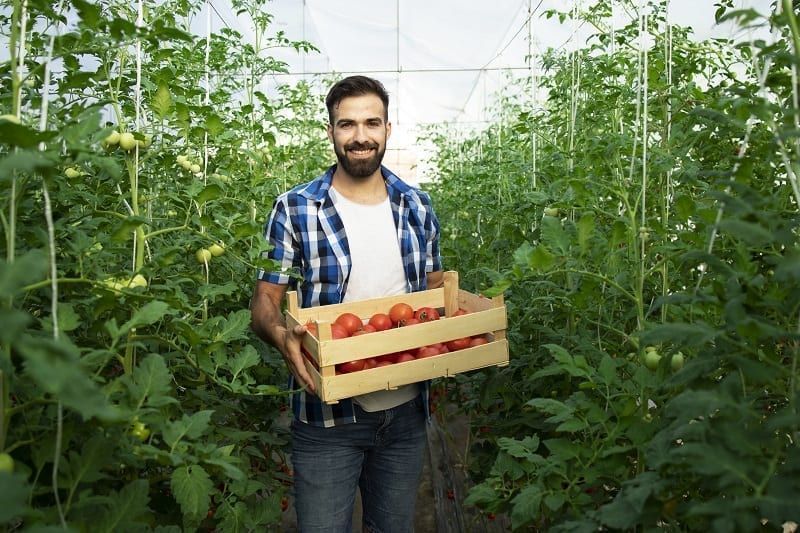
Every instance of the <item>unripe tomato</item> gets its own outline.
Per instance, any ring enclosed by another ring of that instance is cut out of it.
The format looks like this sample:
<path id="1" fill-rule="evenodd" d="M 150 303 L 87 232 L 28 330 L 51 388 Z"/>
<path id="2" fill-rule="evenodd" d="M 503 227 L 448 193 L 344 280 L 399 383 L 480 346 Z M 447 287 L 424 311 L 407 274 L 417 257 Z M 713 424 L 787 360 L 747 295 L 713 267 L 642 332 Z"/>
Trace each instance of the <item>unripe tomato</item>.
<path id="1" fill-rule="evenodd" d="M 103 144 L 109 147 L 117 145 L 119 142 L 121 137 L 119 131 L 113 131 L 104 139 Z"/>
<path id="2" fill-rule="evenodd" d="M 552 217 L 557 217 L 559 214 L 559 209 L 554 207 L 548 207 L 543 210 L 544 215 Z"/>
<path id="3" fill-rule="evenodd" d="M 146 278 L 140 274 L 136 274 L 131 280 L 128 287 L 147 287 L 148 285 Z"/>
<path id="4" fill-rule="evenodd" d="M 2 452 L 4 453 L 0 453 L 0 473 L 13 473 L 14 469 L 14 459 L 8 453 Z"/>
<path id="5" fill-rule="evenodd" d="M 214 257 L 218 257 L 224 254 L 225 250 L 224 245 L 220 243 L 215 243 L 208 247 L 208 249 L 210 252 Z"/>
<path id="6" fill-rule="evenodd" d="M 78 169 L 71 167 L 70 167 L 65 170 L 65 177 L 73 179 L 79 177 L 82 173 Z"/>
<path id="7" fill-rule="evenodd" d="M 646 367 L 651 370 L 655 370 L 658 368 L 661 357 L 657 351 L 653 350 L 651 351 L 647 351 L 644 356 L 644 362 Z"/>
<path id="8" fill-rule="evenodd" d="M 177 163 L 181 165 L 185 163 L 188 159 L 186 155 L 182 154 L 181 154 L 176 157 L 176 159 Z"/>
<path id="9" fill-rule="evenodd" d="M 198 263 L 202 264 L 206 264 L 211 260 L 212 256 L 211 252 L 205 248 L 200 248 L 196 253 L 196 259 Z"/>
<path id="10" fill-rule="evenodd" d="M 679 371 L 684 365 L 684 355 L 680 352 L 676 352 L 672 357 L 670 361 L 671 371 L 675 372 Z"/>
<path id="11" fill-rule="evenodd" d="M 141 441 L 145 441 L 150 435 L 150 431 L 144 423 L 137 421 L 133 421 L 132 427 L 130 431 L 131 435 L 135 437 Z"/>
<path id="12" fill-rule="evenodd" d="M 195 174 L 199 173 L 201 172 L 201 168 L 199 164 L 191 164 L 190 169 L 191 172 Z"/>
<path id="13" fill-rule="evenodd" d="M 137 145 L 136 140 L 132 133 L 128 132 L 125 132 L 119 135 L 119 145 L 122 149 L 127 150 L 132 150 Z"/>

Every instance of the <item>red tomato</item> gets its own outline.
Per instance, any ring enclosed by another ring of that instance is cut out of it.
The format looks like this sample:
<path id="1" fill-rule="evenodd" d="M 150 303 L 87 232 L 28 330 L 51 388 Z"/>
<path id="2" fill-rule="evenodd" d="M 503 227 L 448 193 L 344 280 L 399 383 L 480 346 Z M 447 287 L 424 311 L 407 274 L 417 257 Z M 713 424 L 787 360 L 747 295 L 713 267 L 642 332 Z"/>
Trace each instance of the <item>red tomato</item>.
<path id="1" fill-rule="evenodd" d="M 448 342 L 447 347 L 452 351 L 457 351 L 469 347 L 472 339 L 469 337 L 465 337 L 463 338 L 455 339 Z"/>
<path id="2" fill-rule="evenodd" d="M 393 324 L 398 325 L 404 325 L 405 321 L 413 317 L 414 314 L 413 309 L 411 306 L 405 303 L 397 303 L 390 308 L 389 315 L 391 320 Z"/>
<path id="3" fill-rule="evenodd" d="M 309 332 L 313 337 L 318 337 L 316 323 L 312 322 L 307 322 L 305 325 L 308 334 Z"/>
<path id="4" fill-rule="evenodd" d="M 470 312 L 462 308 L 460 308 L 451 316 L 460 316 L 468 314 Z"/>
<path id="5" fill-rule="evenodd" d="M 383 361 L 388 361 L 386 362 L 392 363 L 396 362 L 396 359 L 399 354 L 400 353 L 389 353 L 391 354 L 387 354 L 379 356 L 376 359 L 379 363 Z"/>
<path id="6" fill-rule="evenodd" d="M 364 329 L 358 330 L 352 334 L 353 337 L 371 333 L 375 333 L 376 329 L 368 324 L 366 325 L 365 325 Z"/>
<path id="7" fill-rule="evenodd" d="M 469 343 L 469 346 L 472 347 L 487 344 L 488 340 L 483 336 L 478 336 L 472 338 Z"/>
<path id="8" fill-rule="evenodd" d="M 365 360 L 361 359 L 363 360 L 350 361 L 336 365 L 337 373 L 349 373 L 358 371 L 362 370 L 365 366 Z"/>
<path id="9" fill-rule="evenodd" d="M 406 320 L 402 323 L 401 322 L 400 326 L 409 326 L 418 324 L 422 323 L 416 318 L 413 317 Z"/>
<path id="10" fill-rule="evenodd" d="M 440 354 L 439 350 L 433 346 L 424 346 L 419 348 L 418 347 L 416 354 L 416 358 L 419 359 L 435 356 Z"/>
<path id="11" fill-rule="evenodd" d="M 341 325 L 337 323 L 333 323 L 331 326 L 332 339 L 339 339 L 346 338 L 350 336 L 350 334 L 346 328 Z"/>
<path id="12" fill-rule="evenodd" d="M 376 361 L 376 368 L 379 367 L 389 366 L 393 364 L 393 362 L 386 360 Z"/>
<path id="13" fill-rule="evenodd" d="M 435 308 L 430 307 L 422 307 L 417 309 L 413 317 L 421 322 L 425 322 L 437 320 L 441 317 L 438 312 Z"/>
<path id="14" fill-rule="evenodd" d="M 340 315 L 336 318 L 335 323 L 341 325 L 347 331 L 348 335 L 352 335 L 354 332 L 359 330 L 363 328 L 363 324 L 360 318 L 354 314 L 348 312 Z"/>
<path id="15" fill-rule="evenodd" d="M 378 331 L 374 326 L 368 323 L 363 326 L 363 331 L 367 332 L 368 333 L 373 333 L 377 331 Z"/>
<path id="16" fill-rule="evenodd" d="M 392 321 L 389 315 L 382 313 L 378 313 L 373 315 L 370 319 L 368 324 L 374 327 L 378 331 L 382 331 L 390 329 L 392 326 Z"/>
<path id="17" fill-rule="evenodd" d="M 366 358 L 368 359 L 364 359 L 364 369 L 369 369 L 374 368 L 377 366 L 377 362 L 375 358 Z"/>
<path id="18" fill-rule="evenodd" d="M 396 359 L 396 363 L 401 363 L 415 360 L 415 357 L 411 354 L 407 352 L 402 352 Z"/>

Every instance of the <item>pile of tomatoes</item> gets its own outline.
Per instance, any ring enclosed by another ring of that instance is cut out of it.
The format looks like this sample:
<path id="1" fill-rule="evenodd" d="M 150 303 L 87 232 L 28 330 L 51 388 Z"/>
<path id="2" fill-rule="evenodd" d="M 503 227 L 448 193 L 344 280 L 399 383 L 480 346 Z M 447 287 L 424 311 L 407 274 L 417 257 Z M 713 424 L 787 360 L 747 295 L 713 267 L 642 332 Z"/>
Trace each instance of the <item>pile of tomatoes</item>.
<path id="1" fill-rule="evenodd" d="M 436 321 L 442 317 L 436 308 L 425 306 L 415 310 L 407 303 L 397 303 L 391 307 L 388 313 L 376 313 L 365 322 L 355 314 L 347 312 L 339 315 L 331 325 L 332 339 L 340 339 L 383 331 L 398 327 L 407 327 L 426 322 Z M 412 350 L 390 353 L 384 355 L 346 362 L 336 365 L 336 374 L 341 374 L 390 365 L 434 356 L 488 343 L 484 335 L 459 338 L 445 342 L 422 346 Z M 453 316 L 468 314 L 467 310 L 459 309 Z M 311 333 L 315 334 L 312 322 L 306 325 Z"/>

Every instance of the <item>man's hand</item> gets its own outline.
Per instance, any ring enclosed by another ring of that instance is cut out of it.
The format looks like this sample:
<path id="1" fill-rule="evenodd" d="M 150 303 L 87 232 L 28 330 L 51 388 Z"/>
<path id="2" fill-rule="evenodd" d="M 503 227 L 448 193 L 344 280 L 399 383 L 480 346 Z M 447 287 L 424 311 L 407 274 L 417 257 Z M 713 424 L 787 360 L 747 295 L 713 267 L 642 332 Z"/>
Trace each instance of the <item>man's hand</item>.
<path id="1" fill-rule="evenodd" d="M 283 356 L 289 370 L 294 376 L 298 384 L 312 393 L 316 392 L 313 381 L 305 366 L 304 357 L 301 352 L 301 340 L 306 331 L 306 326 L 299 325 L 291 329 L 287 328 L 280 310 L 282 301 L 287 290 L 287 286 L 258 281 L 256 285 L 251 305 L 251 326 L 253 330 L 261 339 L 277 348 Z"/>
<path id="2" fill-rule="evenodd" d="M 284 334 L 283 349 L 279 348 L 286 362 L 287 367 L 294 376 L 298 384 L 313 393 L 316 392 L 314 383 L 306 368 L 305 362 L 305 358 L 301 352 L 301 345 L 302 339 L 307 330 L 306 326 L 298 325 L 293 328 L 283 328 Z"/>

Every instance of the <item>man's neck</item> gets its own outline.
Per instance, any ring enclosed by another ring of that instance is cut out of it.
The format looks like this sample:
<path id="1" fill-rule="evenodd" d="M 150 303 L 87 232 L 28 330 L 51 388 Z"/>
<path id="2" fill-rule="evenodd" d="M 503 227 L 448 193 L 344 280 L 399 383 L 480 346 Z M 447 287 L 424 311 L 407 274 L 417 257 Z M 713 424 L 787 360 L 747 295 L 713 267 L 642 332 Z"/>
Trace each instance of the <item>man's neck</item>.
<path id="1" fill-rule="evenodd" d="M 340 166 L 334 173 L 332 183 L 337 192 L 353 202 L 364 204 L 377 204 L 383 201 L 387 195 L 386 187 L 380 169 L 370 176 L 366 178 L 354 178 L 342 170 Z"/>

